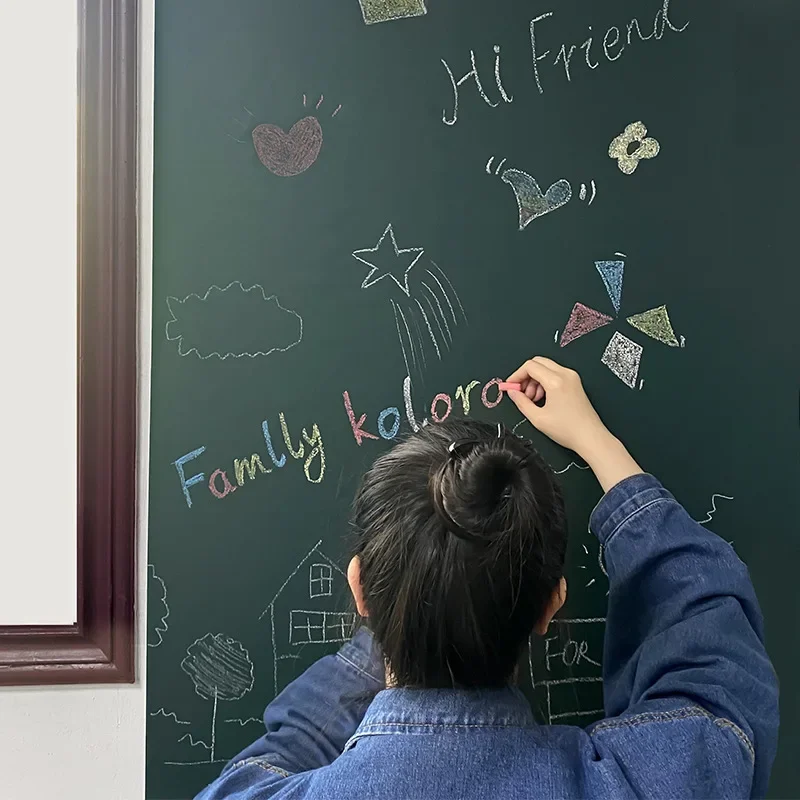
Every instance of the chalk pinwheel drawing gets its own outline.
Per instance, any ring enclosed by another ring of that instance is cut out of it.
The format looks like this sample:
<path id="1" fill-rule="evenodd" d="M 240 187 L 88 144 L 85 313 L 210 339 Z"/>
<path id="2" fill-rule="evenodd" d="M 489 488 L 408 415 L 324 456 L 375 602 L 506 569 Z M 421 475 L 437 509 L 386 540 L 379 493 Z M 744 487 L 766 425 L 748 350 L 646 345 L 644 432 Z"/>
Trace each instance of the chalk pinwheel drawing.
<path id="1" fill-rule="evenodd" d="M 455 329 L 468 320 L 459 296 L 449 278 L 436 262 L 426 256 L 424 247 L 398 247 L 393 225 L 389 223 L 375 246 L 355 250 L 352 254 L 355 259 L 368 267 L 369 271 L 361 284 L 362 289 L 371 289 L 382 285 L 388 288 L 389 302 L 393 311 L 395 325 L 407 374 L 421 373 L 427 365 L 428 356 L 441 360 L 453 344 Z"/>
<path id="2" fill-rule="evenodd" d="M 615 330 L 601 358 L 602 363 L 631 389 L 636 389 L 644 348 L 620 332 Z M 665 304 L 625 318 L 629 325 L 650 338 L 670 347 L 685 347 L 685 338 L 676 336 Z M 579 302 L 574 305 L 566 325 L 560 336 L 560 347 L 565 347 L 577 339 L 614 322 L 614 317 L 596 310 Z M 603 281 L 616 315 L 621 310 L 626 256 L 618 252 L 616 260 L 600 261 L 595 262 L 596 269 Z M 639 388 L 643 388 L 643 381 L 639 381 Z"/>
<path id="3" fill-rule="evenodd" d="M 263 286 L 257 284 L 247 287 L 237 280 L 222 287 L 213 284 L 203 295 L 192 293 L 183 298 L 168 297 L 166 301 L 170 316 L 165 327 L 166 340 L 178 343 L 178 355 L 182 357 L 194 355 L 201 360 L 217 358 L 221 360 L 264 357 L 277 352 L 285 352 L 301 343 L 303 335 L 303 319 L 297 312 L 283 306 L 275 294 L 268 296 Z"/>
<path id="4" fill-rule="evenodd" d="M 191 747 L 202 746 L 209 754 L 208 762 L 214 762 L 216 753 L 216 734 L 218 705 L 219 701 L 233 701 L 241 699 L 252 689 L 254 681 L 253 665 L 248 652 L 241 643 L 221 633 L 215 634 L 208 633 L 193 643 L 187 650 L 187 654 L 181 663 L 181 668 L 191 679 L 194 684 L 195 692 L 202 698 L 213 702 L 210 738 L 210 743 L 190 740 Z"/>

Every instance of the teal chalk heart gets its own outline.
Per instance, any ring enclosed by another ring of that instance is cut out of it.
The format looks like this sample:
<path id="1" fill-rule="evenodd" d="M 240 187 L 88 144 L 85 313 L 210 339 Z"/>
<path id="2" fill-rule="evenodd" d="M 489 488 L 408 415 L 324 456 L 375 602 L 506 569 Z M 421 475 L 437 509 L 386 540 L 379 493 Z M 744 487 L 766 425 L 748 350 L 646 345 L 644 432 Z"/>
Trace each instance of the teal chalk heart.
<path id="1" fill-rule="evenodd" d="M 537 218 L 556 210 L 570 202 L 572 195 L 572 189 L 570 183 L 564 179 L 560 180 L 549 187 L 546 193 L 542 192 L 536 180 L 526 173 L 515 169 L 507 169 L 502 176 L 502 180 L 511 186 L 515 193 L 519 208 L 519 229 L 524 230 L 531 221 Z"/>

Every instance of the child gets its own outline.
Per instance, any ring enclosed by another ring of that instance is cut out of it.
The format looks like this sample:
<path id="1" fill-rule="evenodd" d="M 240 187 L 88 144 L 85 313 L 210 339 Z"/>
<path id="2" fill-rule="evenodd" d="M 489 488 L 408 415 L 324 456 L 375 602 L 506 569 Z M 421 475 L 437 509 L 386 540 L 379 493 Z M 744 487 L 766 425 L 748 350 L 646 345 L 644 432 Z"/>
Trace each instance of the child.
<path id="1" fill-rule="evenodd" d="M 654 477 L 646 474 L 604 426 L 585 395 L 578 374 L 544 358 L 534 358 L 508 378 L 522 387 L 509 396 L 535 427 L 586 460 L 606 493 L 591 516 L 591 529 L 602 544 L 610 585 L 604 661 L 605 719 L 587 728 L 537 725 L 523 695 L 513 685 L 514 668 L 532 630 L 542 635 L 567 596 L 563 574 L 566 534 L 561 493 L 553 475 L 530 444 L 496 426 L 466 421 L 428 426 L 378 459 L 365 477 L 355 502 L 356 553 L 347 574 L 363 627 L 337 655 L 323 658 L 281 693 L 265 710 L 267 733 L 236 758 L 200 797 L 204 800 L 272 798 L 454 799 L 605 798 L 653 797 L 736 798 L 764 796 L 776 747 L 778 723 L 777 680 L 763 645 L 761 616 L 747 570 L 728 544 L 695 522 Z"/>

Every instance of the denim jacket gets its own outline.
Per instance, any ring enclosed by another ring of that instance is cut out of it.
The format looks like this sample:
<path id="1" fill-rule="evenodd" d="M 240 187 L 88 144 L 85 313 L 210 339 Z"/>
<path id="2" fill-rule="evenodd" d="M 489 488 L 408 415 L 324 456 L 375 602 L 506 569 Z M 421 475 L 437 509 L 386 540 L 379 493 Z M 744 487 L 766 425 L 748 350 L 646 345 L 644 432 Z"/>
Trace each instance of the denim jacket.
<path id="1" fill-rule="evenodd" d="M 610 587 L 603 670 L 605 719 L 587 728 L 537 725 L 525 697 L 515 688 L 479 691 L 384 689 L 384 664 L 368 630 L 362 630 L 335 655 L 322 658 L 282 692 L 265 710 L 266 733 L 227 765 L 219 779 L 198 796 L 202 800 L 308 799 L 465 800 L 552 798 L 740 798 L 764 796 L 776 748 L 778 727 L 777 680 L 763 644 L 761 615 L 747 569 L 727 543 L 694 521 L 654 477 L 638 474 L 609 491 L 593 512 L 590 526 L 603 546 Z"/>

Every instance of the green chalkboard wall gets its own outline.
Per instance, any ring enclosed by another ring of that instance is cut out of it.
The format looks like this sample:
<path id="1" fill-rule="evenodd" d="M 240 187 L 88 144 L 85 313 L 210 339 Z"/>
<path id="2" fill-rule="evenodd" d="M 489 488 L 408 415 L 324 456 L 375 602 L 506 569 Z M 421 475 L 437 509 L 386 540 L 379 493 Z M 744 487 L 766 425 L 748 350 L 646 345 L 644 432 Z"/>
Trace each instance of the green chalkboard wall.
<path id="1" fill-rule="evenodd" d="M 563 479 L 570 512 L 569 603 L 557 639 L 533 643 L 520 675 L 543 722 L 587 724 L 602 705 L 599 679 L 607 585 L 586 521 L 600 490 L 574 457 L 538 437 L 492 383 L 535 352 L 579 368 L 602 414 L 647 468 L 660 476 L 694 515 L 730 541 L 750 567 L 768 620 L 768 647 L 784 680 L 782 745 L 771 788 L 777 798 L 799 795 L 800 705 L 788 682 L 796 671 L 799 461 L 797 300 L 800 290 L 797 255 L 800 7 L 792 0 L 159 0 L 156 11 L 155 246 L 149 548 L 147 798 L 189 798 L 219 772 L 224 761 L 259 735 L 262 708 L 287 681 L 346 636 L 353 619 L 344 584 L 348 508 L 360 472 L 400 434 L 451 412 L 502 422 L 535 439 Z"/>

